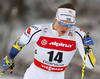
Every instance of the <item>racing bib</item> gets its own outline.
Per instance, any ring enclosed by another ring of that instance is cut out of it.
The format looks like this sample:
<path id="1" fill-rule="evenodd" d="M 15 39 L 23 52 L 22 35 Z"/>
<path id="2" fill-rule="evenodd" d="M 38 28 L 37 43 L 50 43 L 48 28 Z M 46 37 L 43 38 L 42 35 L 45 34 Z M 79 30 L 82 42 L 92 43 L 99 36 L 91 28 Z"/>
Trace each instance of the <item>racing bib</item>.
<path id="1" fill-rule="evenodd" d="M 34 57 L 34 64 L 38 67 L 44 70 L 54 72 L 61 72 L 65 70 L 68 66 L 68 65 L 72 58 L 76 50 L 76 42 L 74 38 L 74 34 L 73 36 L 71 32 L 70 34 L 71 40 L 67 39 L 65 39 L 66 37 L 67 36 L 63 37 L 64 39 L 57 37 L 54 36 L 49 27 L 48 29 L 46 26 L 46 30 L 42 32 L 42 33 L 40 37 L 36 43 L 36 51 Z"/>

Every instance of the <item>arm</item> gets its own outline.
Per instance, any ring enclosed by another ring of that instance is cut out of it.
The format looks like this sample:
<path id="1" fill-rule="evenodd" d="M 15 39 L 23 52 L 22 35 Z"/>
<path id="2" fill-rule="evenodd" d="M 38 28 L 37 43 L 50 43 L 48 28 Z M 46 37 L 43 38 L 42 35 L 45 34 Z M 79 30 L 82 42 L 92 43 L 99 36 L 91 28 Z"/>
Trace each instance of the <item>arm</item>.
<path id="1" fill-rule="evenodd" d="M 83 39 L 85 35 L 85 33 L 84 32 L 79 30 L 78 28 L 76 32 L 76 33 L 77 47 L 82 58 L 84 61 L 84 54 L 85 52 L 83 42 L 84 42 Z M 96 60 L 92 52 L 92 49 L 89 54 L 86 55 L 86 66 L 89 68 L 93 68 L 95 65 Z"/>
<path id="2" fill-rule="evenodd" d="M 30 26 L 30 27 L 26 29 L 26 30 L 22 35 L 21 37 L 17 39 L 17 40 L 12 47 L 8 56 L 11 58 L 9 59 L 14 59 L 15 57 L 21 50 L 24 46 L 34 41 L 38 41 L 37 40 L 39 37 L 40 33 L 38 33 L 42 30 L 40 29 L 41 27 L 38 28 L 38 26 Z"/>
<path id="3" fill-rule="evenodd" d="M 14 59 L 24 46 L 34 41 L 37 41 L 40 35 L 41 27 L 40 25 L 38 29 L 38 26 L 30 26 L 30 27 L 26 29 L 26 30 L 22 35 L 21 37 L 17 39 L 17 40 L 12 47 L 9 54 L 8 53 L 8 57 L 7 55 L 3 60 L 3 66 L 5 71 L 8 67 L 10 68 L 11 65 L 12 67 L 12 63 L 15 63 L 13 61 Z M 10 62 L 7 62 L 8 61 Z M 9 66 L 9 64 L 10 64 L 10 65 Z"/>

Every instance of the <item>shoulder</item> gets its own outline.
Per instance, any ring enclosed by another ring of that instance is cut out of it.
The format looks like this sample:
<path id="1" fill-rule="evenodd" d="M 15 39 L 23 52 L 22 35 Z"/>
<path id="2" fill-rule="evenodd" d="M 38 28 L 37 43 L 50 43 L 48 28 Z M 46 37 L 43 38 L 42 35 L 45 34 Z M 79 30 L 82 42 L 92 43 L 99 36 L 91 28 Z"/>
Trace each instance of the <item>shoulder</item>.
<path id="1" fill-rule="evenodd" d="M 32 25 L 28 27 L 30 28 L 34 31 L 37 31 L 42 29 L 42 25 Z"/>
<path id="2" fill-rule="evenodd" d="M 42 25 L 32 25 L 28 27 L 26 31 L 27 31 L 27 33 L 33 34 L 35 32 L 41 31 L 42 29 Z"/>
<path id="3" fill-rule="evenodd" d="M 74 26 L 75 30 L 75 32 L 76 36 L 80 36 L 82 39 L 85 35 L 85 32 L 80 28 Z"/>
<path id="4" fill-rule="evenodd" d="M 51 25 L 53 23 L 47 23 L 49 24 L 44 24 L 36 25 L 32 25 L 29 27 L 33 29 L 31 30 L 37 30 L 35 31 L 39 30 L 42 30 L 44 28 L 42 27 L 47 27 Z"/>
<path id="5" fill-rule="evenodd" d="M 32 25 L 30 26 L 25 30 L 24 35 L 29 38 L 32 38 L 30 37 L 37 33 L 41 33 L 40 32 L 42 28 L 42 26 L 40 25 Z"/>
<path id="6" fill-rule="evenodd" d="M 47 23 L 49 24 L 45 24 L 33 25 L 29 26 L 24 33 L 26 35 L 30 37 L 31 36 L 35 34 L 41 33 L 41 32 L 43 28 L 43 27 L 47 27 L 50 26 L 51 23 Z"/>

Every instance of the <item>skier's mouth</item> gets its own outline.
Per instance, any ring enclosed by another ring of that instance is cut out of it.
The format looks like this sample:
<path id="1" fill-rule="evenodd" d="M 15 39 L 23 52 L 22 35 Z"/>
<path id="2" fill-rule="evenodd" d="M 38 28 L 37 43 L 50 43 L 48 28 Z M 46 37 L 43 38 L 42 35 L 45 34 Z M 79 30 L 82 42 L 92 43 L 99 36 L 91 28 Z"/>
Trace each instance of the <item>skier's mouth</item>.
<path id="1" fill-rule="evenodd" d="M 65 31 L 61 31 L 63 34 L 67 32 Z"/>

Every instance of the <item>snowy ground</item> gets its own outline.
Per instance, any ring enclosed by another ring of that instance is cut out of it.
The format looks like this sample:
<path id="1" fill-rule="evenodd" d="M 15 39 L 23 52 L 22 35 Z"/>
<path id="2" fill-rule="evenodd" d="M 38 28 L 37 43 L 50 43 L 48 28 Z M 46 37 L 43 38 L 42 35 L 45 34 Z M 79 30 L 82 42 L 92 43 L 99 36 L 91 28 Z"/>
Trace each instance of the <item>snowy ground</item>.
<path id="1" fill-rule="evenodd" d="M 14 75 L 16 76 L 12 75 L 2 75 L 1 77 L 0 75 L 0 79 L 22 79 L 24 78 Z"/>

